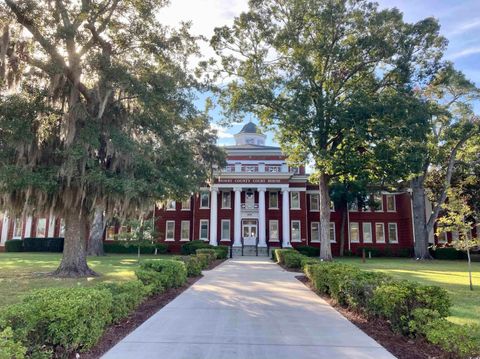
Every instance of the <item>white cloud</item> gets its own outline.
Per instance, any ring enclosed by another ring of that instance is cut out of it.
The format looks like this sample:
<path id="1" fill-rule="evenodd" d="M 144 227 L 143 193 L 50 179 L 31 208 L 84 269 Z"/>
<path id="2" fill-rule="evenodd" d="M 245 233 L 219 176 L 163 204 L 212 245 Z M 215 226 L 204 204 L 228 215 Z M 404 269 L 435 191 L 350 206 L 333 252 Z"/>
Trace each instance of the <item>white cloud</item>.
<path id="1" fill-rule="evenodd" d="M 466 48 L 448 55 L 447 57 L 452 60 L 453 60 L 470 55 L 480 53 L 480 46 L 474 46 L 476 47 L 472 47 Z"/>
<path id="2" fill-rule="evenodd" d="M 229 133 L 227 129 L 226 128 L 214 123 L 212 123 L 211 126 L 213 129 L 217 130 L 217 135 L 219 139 L 227 139 L 235 137 L 232 135 L 234 134 Z"/>
<path id="3" fill-rule="evenodd" d="M 461 24 L 458 25 L 460 26 L 456 26 L 450 31 L 446 33 L 447 37 L 452 36 L 454 36 L 462 34 L 470 30 L 475 28 L 480 27 L 480 18 L 475 18 Z"/>

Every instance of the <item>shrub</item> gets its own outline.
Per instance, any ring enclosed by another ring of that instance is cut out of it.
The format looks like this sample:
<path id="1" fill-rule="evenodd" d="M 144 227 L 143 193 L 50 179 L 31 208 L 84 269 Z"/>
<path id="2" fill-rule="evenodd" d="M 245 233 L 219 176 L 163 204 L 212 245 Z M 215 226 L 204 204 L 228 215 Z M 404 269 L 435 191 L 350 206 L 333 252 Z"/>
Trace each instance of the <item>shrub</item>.
<path id="1" fill-rule="evenodd" d="M 172 288 L 179 287 L 185 284 L 187 277 L 187 270 L 185 265 L 183 262 L 175 260 L 157 259 L 159 260 L 154 259 L 152 260 L 146 260 L 140 263 L 140 270 L 156 272 L 160 274 L 159 278 L 164 288 Z M 143 280 L 141 281 L 146 284 Z"/>
<path id="2" fill-rule="evenodd" d="M 432 248 L 431 252 L 432 256 L 436 259 L 447 260 L 451 260 L 466 259 L 467 257 L 466 253 L 464 252 L 451 247 L 445 247 L 441 248 L 436 248 L 434 251 Z"/>
<path id="3" fill-rule="evenodd" d="M 219 259 L 227 259 L 228 257 L 229 252 L 229 248 L 230 247 L 221 245 L 221 246 L 214 247 L 214 249 L 216 253 L 216 258 Z"/>
<path id="4" fill-rule="evenodd" d="M 26 238 L 22 241 L 24 241 L 24 251 L 29 252 L 63 252 L 64 242 L 64 238 L 31 238 Z"/>
<path id="5" fill-rule="evenodd" d="M 140 246 L 140 254 L 154 254 L 156 249 L 158 254 L 166 253 L 168 250 L 168 245 L 161 243 L 149 243 L 134 241 L 117 240 L 115 241 L 104 242 L 104 249 L 105 253 L 130 254 L 134 254 L 138 253 L 138 246 Z"/>
<path id="6" fill-rule="evenodd" d="M 215 261 L 217 257 L 217 252 L 212 248 L 205 248 L 201 249 L 197 249 L 196 251 L 196 255 L 206 255 L 208 258 L 208 265 L 209 265 Z"/>
<path id="7" fill-rule="evenodd" d="M 22 252 L 23 250 L 23 241 L 19 239 L 13 239 L 5 242 L 5 248 L 6 252 Z"/>
<path id="8" fill-rule="evenodd" d="M 275 258 L 277 263 L 281 264 L 285 264 L 284 259 L 284 254 L 288 252 L 290 252 L 299 253 L 292 249 L 277 249 L 273 252 L 275 253 Z"/>
<path id="9" fill-rule="evenodd" d="M 112 295 L 109 291 L 90 288 L 49 288 L 35 291 L 25 297 L 22 302 L 5 308 L 0 315 L 0 326 L 5 327 L 12 327 L 14 334 L 14 339 L 27 347 L 29 353 L 39 353 L 35 355 L 45 353 L 65 353 L 65 357 L 74 352 L 85 350 L 93 346 L 101 336 L 107 324 L 111 322 Z"/>
<path id="10" fill-rule="evenodd" d="M 25 354 L 27 349 L 19 342 L 15 341 L 13 338 L 13 333 L 12 328 L 8 327 L 0 332 L 0 359 L 25 359 Z"/>
<path id="11" fill-rule="evenodd" d="M 310 257 L 303 256 L 301 259 L 301 264 L 300 262 L 301 268 L 304 272 L 305 271 L 305 267 L 306 265 L 319 264 L 320 262 L 318 259 Z"/>
<path id="12" fill-rule="evenodd" d="M 360 271 L 356 268 L 345 264 L 329 262 L 316 262 L 319 264 L 307 265 L 305 267 L 305 272 L 308 278 L 311 280 L 314 287 L 317 292 L 331 295 L 332 298 L 341 303 L 345 302 L 341 290 L 344 283 L 349 277 L 352 277 Z"/>
<path id="13" fill-rule="evenodd" d="M 214 247 L 204 241 L 198 240 L 194 240 L 196 241 L 191 241 L 186 243 L 181 246 L 181 254 L 183 255 L 187 255 L 196 254 L 196 250 L 206 248 L 210 248 Z"/>
<path id="14" fill-rule="evenodd" d="M 284 263 L 287 268 L 292 268 L 297 269 L 301 268 L 301 260 L 306 256 L 304 256 L 298 252 L 294 251 L 286 251 L 288 252 L 283 252 L 283 259 Z"/>
<path id="15" fill-rule="evenodd" d="M 190 277 L 194 277 L 199 276 L 201 275 L 202 267 L 201 263 L 198 257 L 193 255 L 189 255 L 191 256 L 186 256 L 177 258 L 177 260 L 181 260 L 185 264 L 187 272 L 187 276 Z"/>
<path id="16" fill-rule="evenodd" d="M 151 292 L 151 288 L 146 286 L 140 280 L 136 280 L 123 283 L 103 283 L 98 285 L 98 289 L 106 289 L 112 294 L 113 302 L 111 313 L 113 322 L 117 322 L 121 319 L 128 316 Z"/>
<path id="17" fill-rule="evenodd" d="M 360 271 L 344 279 L 346 280 L 341 286 L 341 290 L 343 294 L 341 304 L 346 305 L 354 310 L 359 310 L 368 313 L 371 306 L 370 302 L 373 296 L 373 292 L 378 286 L 391 280 L 391 277 L 385 274 L 365 271 Z"/>
<path id="18" fill-rule="evenodd" d="M 421 285 L 414 282 L 404 281 L 392 281 L 379 286 L 373 291 L 372 306 L 372 313 L 380 316 L 390 321 L 392 328 L 404 334 L 411 334 L 412 323 L 414 310 L 418 308 L 427 309 L 437 312 L 440 317 L 445 317 L 449 315 L 449 309 L 451 304 L 447 292 L 443 289 L 438 287 Z"/>
<path id="19" fill-rule="evenodd" d="M 155 271 L 142 269 L 137 269 L 135 272 L 137 279 L 141 281 L 143 284 L 149 288 L 152 294 L 157 294 L 163 292 L 165 288 L 163 284 L 164 280 L 164 275 L 161 273 Z"/>
<path id="20" fill-rule="evenodd" d="M 295 249 L 302 254 L 309 257 L 319 257 L 320 253 L 320 249 L 316 247 L 308 246 L 296 246 Z"/>

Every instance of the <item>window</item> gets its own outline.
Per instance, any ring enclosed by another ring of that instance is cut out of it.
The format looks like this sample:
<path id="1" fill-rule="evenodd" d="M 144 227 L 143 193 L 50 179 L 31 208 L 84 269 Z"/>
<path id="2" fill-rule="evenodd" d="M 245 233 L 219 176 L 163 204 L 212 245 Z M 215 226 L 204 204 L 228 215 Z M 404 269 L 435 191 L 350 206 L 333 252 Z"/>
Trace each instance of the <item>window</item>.
<path id="1" fill-rule="evenodd" d="M 320 229 L 319 222 L 312 222 L 311 225 L 311 242 L 320 242 Z"/>
<path id="2" fill-rule="evenodd" d="M 452 232 L 452 241 L 458 241 L 459 239 L 459 231 L 457 230 L 453 231 Z"/>
<path id="3" fill-rule="evenodd" d="M 441 232 L 438 237 L 438 242 L 441 243 L 446 243 L 448 242 L 447 233 L 448 232 Z"/>
<path id="4" fill-rule="evenodd" d="M 357 212 L 358 210 L 358 203 L 356 200 L 350 204 L 350 211 L 353 212 Z"/>
<path id="5" fill-rule="evenodd" d="M 200 197 L 200 208 L 209 208 L 209 198 L 210 200 L 209 193 L 207 192 L 201 192 Z"/>
<path id="6" fill-rule="evenodd" d="M 174 241 L 175 227 L 175 221 L 166 221 L 166 241 Z"/>
<path id="7" fill-rule="evenodd" d="M 221 240 L 229 241 L 230 239 L 230 220 L 226 219 L 221 221 Z"/>
<path id="8" fill-rule="evenodd" d="M 330 222 L 329 227 L 329 236 L 330 242 L 335 243 L 336 241 L 335 224 L 334 222 Z"/>
<path id="9" fill-rule="evenodd" d="M 190 221 L 182 221 L 181 224 L 181 241 L 189 241 L 190 239 Z"/>
<path id="10" fill-rule="evenodd" d="M 372 243 L 372 227 L 371 223 L 367 222 L 366 222 L 362 224 L 363 236 L 363 242 L 366 243 Z"/>
<path id="11" fill-rule="evenodd" d="M 334 202 L 332 200 L 330 203 L 330 211 L 332 212 L 336 211 L 335 210 Z"/>
<path id="12" fill-rule="evenodd" d="M 358 243 L 359 241 L 359 224 L 356 222 L 351 222 L 350 225 L 350 242 L 354 243 Z"/>
<path id="13" fill-rule="evenodd" d="M 16 218 L 15 220 L 13 234 L 13 238 L 20 238 L 22 237 L 23 223 L 22 219 L 20 218 Z"/>
<path id="14" fill-rule="evenodd" d="M 375 228 L 376 234 L 375 232 L 376 239 L 376 243 L 385 243 L 385 233 L 384 224 L 382 223 L 377 223 L 375 224 Z"/>
<path id="15" fill-rule="evenodd" d="M 65 235 L 65 223 L 64 219 L 61 219 L 60 222 L 60 226 L 59 235 L 60 237 L 64 237 Z"/>
<path id="16" fill-rule="evenodd" d="M 208 220 L 200 220 L 200 240 L 208 240 L 208 236 L 209 222 Z"/>
<path id="17" fill-rule="evenodd" d="M 319 194 L 311 194 L 310 197 L 310 210 L 313 211 L 319 211 Z"/>
<path id="18" fill-rule="evenodd" d="M 290 206 L 291 209 L 300 209 L 300 199 L 299 192 L 290 192 L 290 197 L 291 201 Z"/>
<path id="19" fill-rule="evenodd" d="M 278 209 L 278 192 L 269 192 L 269 208 L 272 209 Z"/>
<path id="20" fill-rule="evenodd" d="M 230 209 L 231 207 L 231 192 L 223 191 L 222 194 L 222 201 L 221 208 L 224 209 Z"/>
<path id="21" fill-rule="evenodd" d="M 46 225 L 47 223 L 46 218 L 39 218 L 37 222 L 36 231 L 36 237 L 42 238 L 46 237 Z"/>
<path id="22" fill-rule="evenodd" d="M 389 243 L 398 243 L 398 239 L 397 224 L 395 223 L 389 223 L 388 225 Z"/>
<path id="23" fill-rule="evenodd" d="M 166 206 L 166 210 L 169 211 L 175 211 L 176 209 L 176 201 L 172 200 L 168 200 Z"/>
<path id="24" fill-rule="evenodd" d="M 183 201 L 182 201 L 181 205 L 181 209 L 183 210 L 187 210 L 187 211 L 191 209 L 191 199 L 189 196 L 189 198 Z"/>
<path id="25" fill-rule="evenodd" d="M 279 237 L 278 222 L 277 220 L 270 220 L 269 223 L 269 238 L 270 242 L 277 242 L 279 241 Z"/>
<path id="26" fill-rule="evenodd" d="M 375 194 L 374 197 L 375 211 L 379 212 L 383 212 L 383 196 L 380 194 Z"/>
<path id="27" fill-rule="evenodd" d="M 115 240 L 115 227 L 113 226 L 108 226 L 106 232 L 106 240 Z"/>
<path id="28" fill-rule="evenodd" d="M 396 211 L 395 196 L 393 195 L 386 195 L 387 209 L 388 212 L 394 212 Z"/>
<path id="29" fill-rule="evenodd" d="M 301 236 L 300 221 L 294 220 L 296 221 L 291 221 L 291 241 L 294 242 L 300 242 L 301 240 Z"/>

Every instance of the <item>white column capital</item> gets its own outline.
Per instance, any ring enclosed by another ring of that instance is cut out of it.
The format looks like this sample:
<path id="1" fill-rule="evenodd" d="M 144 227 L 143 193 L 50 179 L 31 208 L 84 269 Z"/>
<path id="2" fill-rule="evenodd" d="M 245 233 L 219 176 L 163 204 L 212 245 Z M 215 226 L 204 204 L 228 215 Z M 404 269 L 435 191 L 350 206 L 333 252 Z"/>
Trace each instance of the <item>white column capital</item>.
<path id="1" fill-rule="evenodd" d="M 288 193 L 290 190 L 290 188 L 283 188 L 281 189 L 282 193 Z"/>
<path id="2" fill-rule="evenodd" d="M 211 187 L 210 190 L 212 192 L 219 192 L 219 188 L 215 187 Z"/>
<path id="3" fill-rule="evenodd" d="M 264 192 L 264 193 L 268 190 L 265 188 L 259 187 L 261 188 L 257 188 L 257 191 L 260 192 Z"/>

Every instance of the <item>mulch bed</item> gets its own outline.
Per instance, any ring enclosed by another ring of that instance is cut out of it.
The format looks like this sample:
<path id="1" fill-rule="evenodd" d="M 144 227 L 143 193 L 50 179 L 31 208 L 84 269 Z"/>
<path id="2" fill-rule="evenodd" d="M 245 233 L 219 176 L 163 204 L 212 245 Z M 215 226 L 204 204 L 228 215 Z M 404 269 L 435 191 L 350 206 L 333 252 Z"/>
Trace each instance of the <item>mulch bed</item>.
<path id="1" fill-rule="evenodd" d="M 99 358 L 130 333 L 187 289 L 203 276 L 198 277 L 189 278 L 184 286 L 177 288 L 172 288 L 164 292 L 148 298 L 133 312 L 130 315 L 119 322 L 108 327 L 97 344 L 87 352 L 81 353 L 78 356 L 74 355 L 70 358 L 95 359 Z M 211 270 L 220 264 L 225 260 L 215 260 L 206 270 Z"/>
<path id="2" fill-rule="evenodd" d="M 322 295 L 318 295 L 351 322 L 384 347 L 391 353 L 399 359 L 447 359 L 452 357 L 440 349 L 436 346 L 428 342 L 422 338 L 409 338 L 393 332 L 390 327 L 387 321 L 376 318 L 367 318 L 361 314 L 342 307 L 329 297 Z M 302 275 L 295 277 L 313 291 L 312 285 L 306 276 Z"/>

